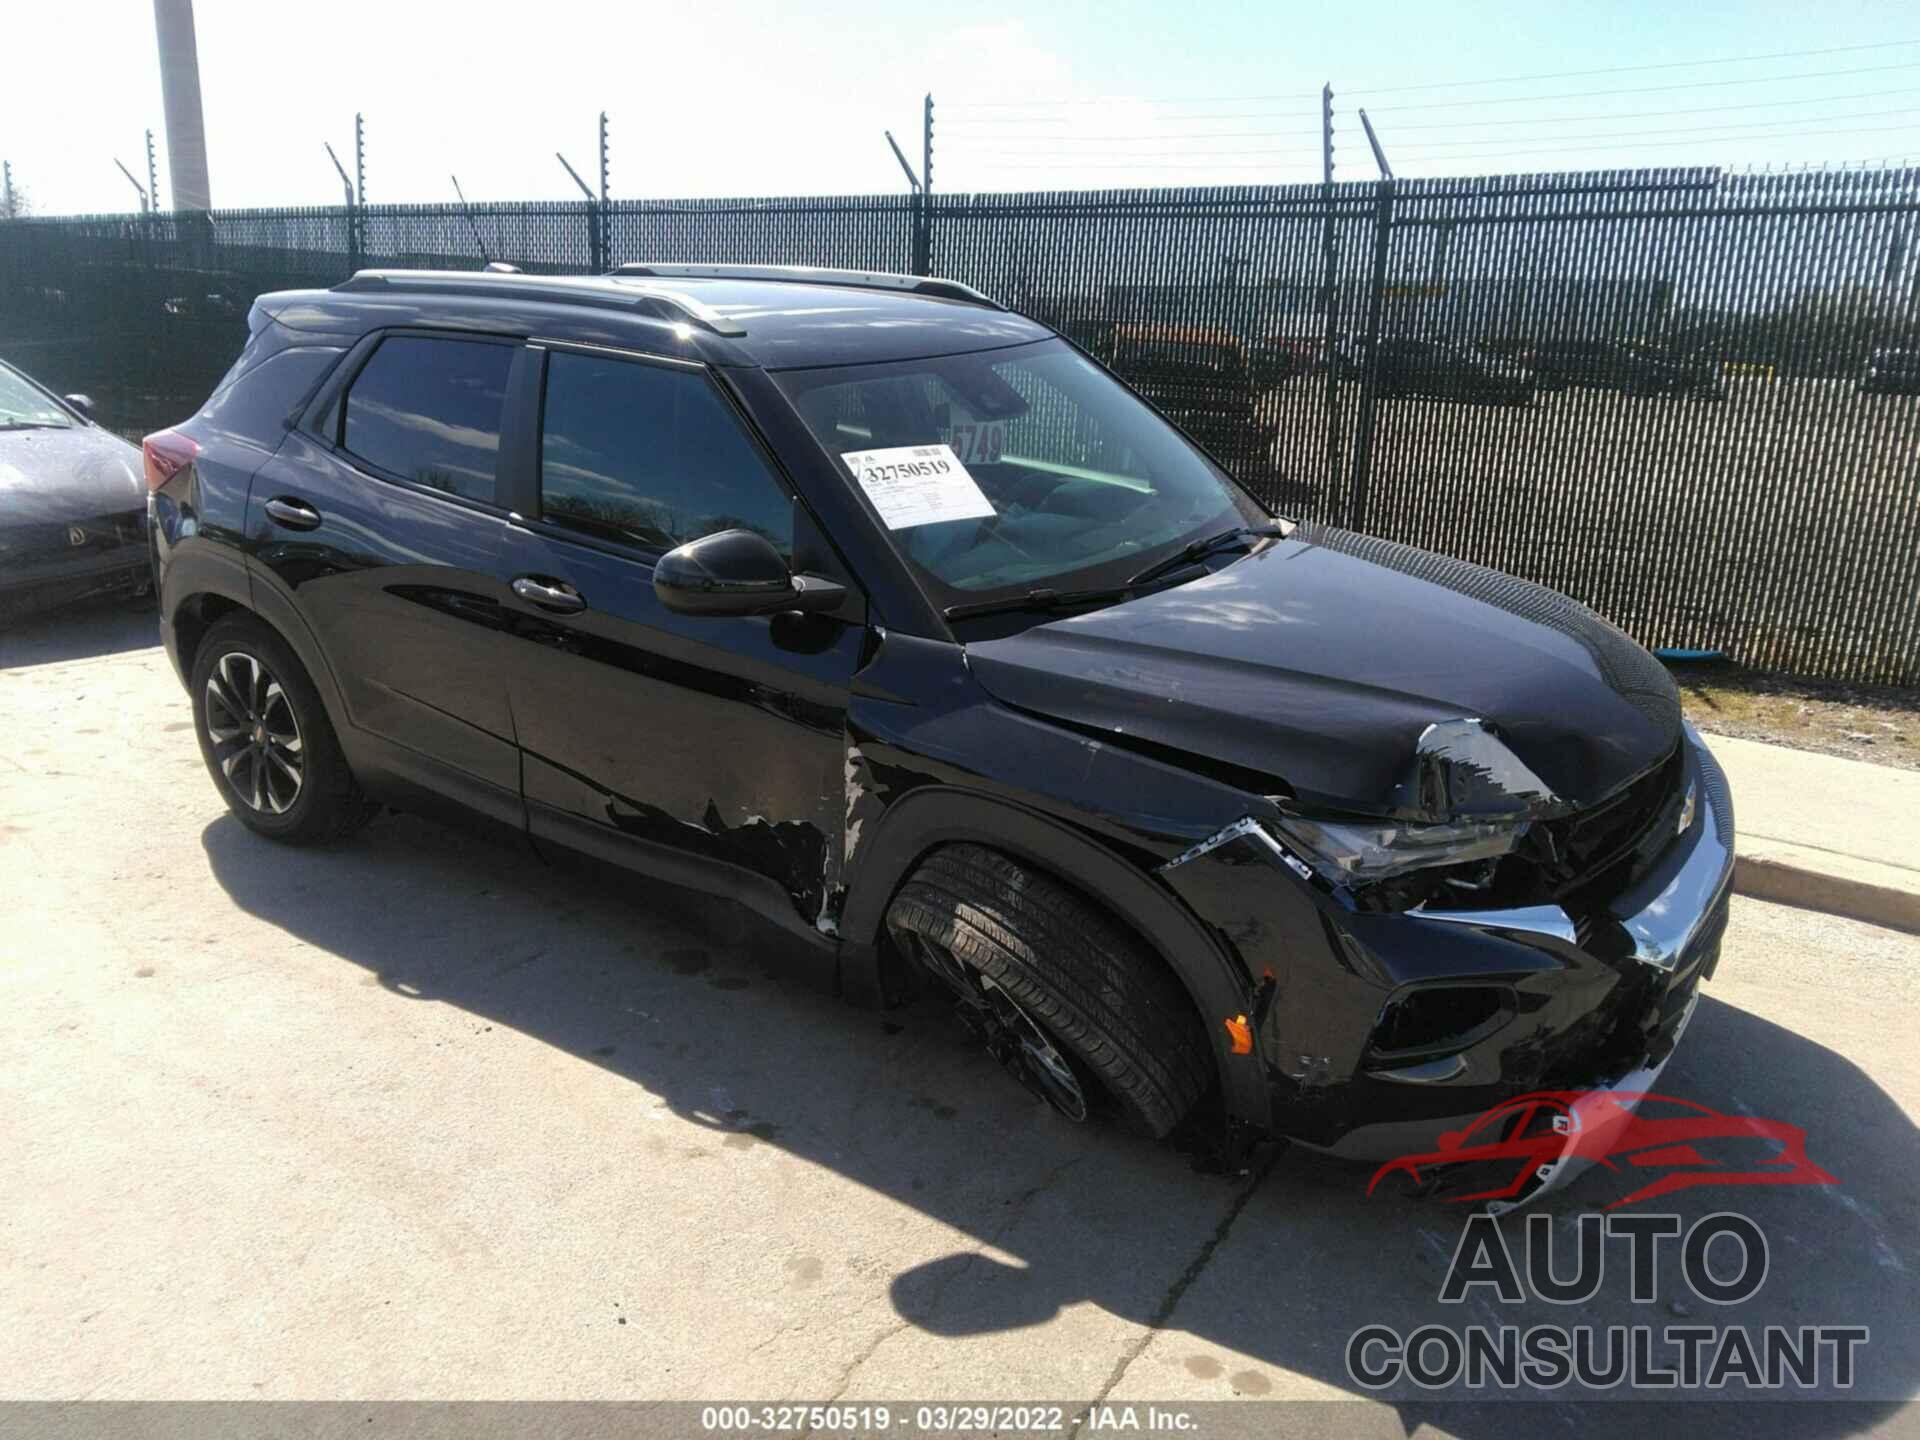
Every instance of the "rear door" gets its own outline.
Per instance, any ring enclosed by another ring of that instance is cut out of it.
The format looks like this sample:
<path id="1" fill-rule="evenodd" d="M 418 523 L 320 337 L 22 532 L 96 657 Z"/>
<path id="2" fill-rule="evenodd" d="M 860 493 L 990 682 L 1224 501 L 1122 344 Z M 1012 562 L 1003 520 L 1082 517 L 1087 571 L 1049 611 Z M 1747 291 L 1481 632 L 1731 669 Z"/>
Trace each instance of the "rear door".
<path id="1" fill-rule="evenodd" d="M 517 750 L 495 650 L 502 642 L 507 592 L 498 572 L 507 512 L 501 502 L 501 438 L 508 396 L 527 361 L 523 344 L 513 339 L 410 331 L 374 335 L 361 343 L 251 487 L 245 529 L 258 584 L 275 588 L 308 627 L 338 686 L 352 730 L 341 735 L 357 767 L 426 786 L 516 825 L 521 823 Z"/>
<path id="2" fill-rule="evenodd" d="M 846 698 L 864 634 L 864 606 L 856 600 L 839 616 L 687 617 L 667 610 L 652 590 L 653 561 L 666 550 L 703 535 L 739 526 L 761 532 L 800 569 L 851 582 L 722 385 L 702 365 L 557 344 L 544 351 L 536 495 L 505 536 L 504 565 L 517 640 L 506 669 L 521 750 L 529 826 L 535 836 L 690 883 L 781 891 L 806 923 L 818 918 L 843 827 Z"/>

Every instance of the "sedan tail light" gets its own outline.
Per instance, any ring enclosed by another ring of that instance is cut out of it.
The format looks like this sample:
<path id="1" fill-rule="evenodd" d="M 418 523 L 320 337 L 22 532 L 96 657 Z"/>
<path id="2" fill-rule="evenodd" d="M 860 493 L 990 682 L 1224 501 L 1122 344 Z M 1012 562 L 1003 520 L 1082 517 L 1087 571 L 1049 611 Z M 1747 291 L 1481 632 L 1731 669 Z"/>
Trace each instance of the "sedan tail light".
<path id="1" fill-rule="evenodd" d="M 143 464 L 146 482 L 151 492 L 157 492 L 183 468 L 194 461 L 202 451 L 195 440 L 176 430 L 166 429 L 147 436 L 142 441 Z"/>

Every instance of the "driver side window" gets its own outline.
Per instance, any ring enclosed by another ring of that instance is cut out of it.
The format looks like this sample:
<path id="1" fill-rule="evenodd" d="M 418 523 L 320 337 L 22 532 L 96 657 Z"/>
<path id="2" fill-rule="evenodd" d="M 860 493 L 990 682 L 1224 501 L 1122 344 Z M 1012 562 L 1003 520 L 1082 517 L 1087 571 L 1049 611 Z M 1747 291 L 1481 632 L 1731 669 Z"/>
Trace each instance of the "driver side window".
<path id="1" fill-rule="evenodd" d="M 792 501 L 712 381 L 699 371 L 610 357 L 554 350 L 548 357 L 541 441 L 541 501 L 544 520 L 601 539 L 662 551 L 718 531 L 740 527 L 760 533 L 786 557 L 792 552 Z"/>

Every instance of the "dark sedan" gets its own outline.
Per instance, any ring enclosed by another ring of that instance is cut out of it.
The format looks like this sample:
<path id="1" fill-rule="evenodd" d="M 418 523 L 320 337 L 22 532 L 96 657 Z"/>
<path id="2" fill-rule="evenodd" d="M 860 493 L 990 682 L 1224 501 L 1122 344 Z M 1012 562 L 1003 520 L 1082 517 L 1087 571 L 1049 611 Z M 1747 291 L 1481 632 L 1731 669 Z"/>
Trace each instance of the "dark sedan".
<path id="1" fill-rule="evenodd" d="M 1377 383 L 1382 396 L 1419 396 L 1457 400 L 1471 403 L 1526 406 L 1534 402 L 1537 384 L 1531 370 L 1471 344 L 1444 340 L 1389 338 L 1380 340 L 1377 349 Z M 1363 369 L 1364 345 L 1354 365 Z"/>
<path id="2" fill-rule="evenodd" d="M 151 587 L 145 528 L 146 487 L 138 448 L 91 421 L 85 396 L 62 398 L 0 361 L 0 623 L 94 596 L 145 594 Z"/>
<path id="3" fill-rule="evenodd" d="M 1617 341 L 1565 341 L 1542 343 L 1520 357 L 1536 374 L 1543 388 L 1555 390 L 1579 387 L 1616 390 L 1629 395 L 1682 395 L 1700 399 L 1725 400 L 1727 389 L 1722 366 L 1710 356 Z"/>

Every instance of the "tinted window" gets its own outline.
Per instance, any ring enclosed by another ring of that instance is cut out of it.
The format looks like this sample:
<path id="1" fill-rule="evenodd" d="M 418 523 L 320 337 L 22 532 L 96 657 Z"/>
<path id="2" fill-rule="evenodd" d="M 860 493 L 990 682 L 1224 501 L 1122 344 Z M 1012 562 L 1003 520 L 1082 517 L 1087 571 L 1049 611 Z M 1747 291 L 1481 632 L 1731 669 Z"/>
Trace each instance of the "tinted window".
<path id="1" fill-rule="evenodd" d="M 504 344 L 398 336 L 384 340 L 354 381 L 346 402 L 344 445 L 349 452 L 404 478 L 476 500 L 494 503 L 502 405 L 515 347 Z"/>
<path id="2" fill-rule="evenodd" d="M 760 532 L 785 554 L 791 551 L 791 502 L 727 404 L 700 372 L 557 351 L 548 360 L 542 443 L 542 508 L 545 519 L 607 539 L 663 550 L 724 529 L 744 528 Z"/>
<path id="3" fill-rule="evenodd" d="M 256 443 L 277 444 L 284 434 L 284 426 L 293 409 L 313 390 L 326 371 L 343 353 L 339 347 L 297 346 L 274 353 L 242 372 L 237 368 L 215 391 L 197 416 L 201 422 L 222 431 L 237 434 Z"/>

